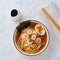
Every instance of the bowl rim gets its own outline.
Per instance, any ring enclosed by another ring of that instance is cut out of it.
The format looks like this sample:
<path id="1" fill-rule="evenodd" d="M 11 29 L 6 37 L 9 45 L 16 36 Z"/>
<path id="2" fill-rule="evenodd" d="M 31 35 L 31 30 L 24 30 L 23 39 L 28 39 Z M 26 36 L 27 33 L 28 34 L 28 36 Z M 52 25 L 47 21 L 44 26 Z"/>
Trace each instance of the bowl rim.
<path id="1" fill-rule="evenodd" d="M 21 53 L 28 56 L 34 56 L 40 54 L 45 51 L 49 44 L 50 37 L 49 32 L 47 28 L 42 22 L 35 20 L 26 20 L 19 23 L 21 23 L 27 21 L 33 21 L 43 25 L 48 35 L 48 39 L 46 43 L 46 44 L 42 50 L 34 54 L 28 54 L 20 50 L 17 45 L 15 39 L 15 34 L 17 30 L 16 31 L 16 27 L 13 34 L 13 42 L 16 49 Z"/>

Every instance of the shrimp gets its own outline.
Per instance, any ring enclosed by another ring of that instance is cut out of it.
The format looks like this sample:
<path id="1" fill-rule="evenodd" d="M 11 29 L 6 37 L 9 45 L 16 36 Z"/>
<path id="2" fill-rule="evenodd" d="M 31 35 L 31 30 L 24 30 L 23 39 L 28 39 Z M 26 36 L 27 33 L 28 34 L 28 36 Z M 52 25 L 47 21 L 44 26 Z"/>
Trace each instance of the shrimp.
<path id="1" fill-rule="evenodd" d="M 36 39 L 36 35 L 32 35 L 31 39 L 34 40 Z"/>
<path id="2" fill-rule="evenodd" d="M 35 31 L 33 31 L 33 35 L 37 35 L 37 32 Z"/>
<path id="3" fill-rule="evenodd" d="M 28 35 L 31 35 L 32 34 L 32 30 L 30 28 L 27 32 Z"/>
<path id="4" fill-rule="evenodd" d="M 41 38 L 38 38 L 34 41 L 39 44 L 41 43 Z"/>

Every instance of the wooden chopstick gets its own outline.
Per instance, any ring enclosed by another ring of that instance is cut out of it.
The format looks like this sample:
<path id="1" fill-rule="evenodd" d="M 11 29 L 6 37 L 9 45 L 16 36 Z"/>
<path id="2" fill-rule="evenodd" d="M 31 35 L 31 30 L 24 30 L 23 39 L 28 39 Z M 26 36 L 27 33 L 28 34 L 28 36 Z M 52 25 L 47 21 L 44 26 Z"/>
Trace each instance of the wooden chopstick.
<path id="1" fill-rule="evenodd" d="M 48 18 L 54 25 L 58 30 L 60 33 L 60 27 L 57 22 L 53 19 L 51 15 L 47 12 L 45 8 L 42 8 L 42 10 L 46 15 Z"/>

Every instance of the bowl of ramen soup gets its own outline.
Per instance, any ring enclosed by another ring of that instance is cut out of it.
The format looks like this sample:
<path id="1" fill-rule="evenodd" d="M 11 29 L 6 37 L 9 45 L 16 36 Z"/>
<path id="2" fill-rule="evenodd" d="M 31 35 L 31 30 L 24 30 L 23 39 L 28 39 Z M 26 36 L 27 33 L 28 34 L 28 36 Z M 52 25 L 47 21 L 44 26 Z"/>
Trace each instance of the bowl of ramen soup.
<path id="1" fill-rule="evenodd" d="M 28 21 L 24 21 L 19 24 L 16 28 L 14 32 L 13 39 L 14 44 L 18 51 L 21 52 L 26 55 L 36 55 L 44 51 L 46 48 L 48 44 L 49 40 L 49 36 L 47 28 L 46 29 L 45 25 L 38 21 L 34 20 L 26 20 Z"/>

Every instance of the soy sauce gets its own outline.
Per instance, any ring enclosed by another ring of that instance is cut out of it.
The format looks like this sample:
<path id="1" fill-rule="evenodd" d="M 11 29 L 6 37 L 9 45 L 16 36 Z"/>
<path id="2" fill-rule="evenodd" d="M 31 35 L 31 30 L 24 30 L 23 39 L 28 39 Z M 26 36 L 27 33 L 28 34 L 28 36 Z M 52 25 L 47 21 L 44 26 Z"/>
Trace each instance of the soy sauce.
<path id="1" fill-rule="evenodd" d="M 16 9 L 13 9 L 11 12 L 11 16 L 13 17 L 17 16 L 18 12 Z"/>

